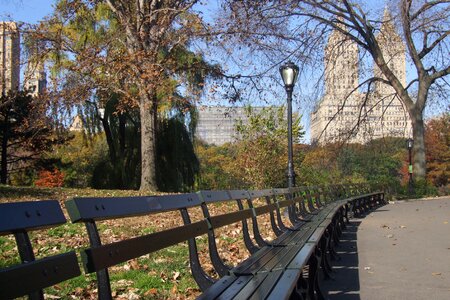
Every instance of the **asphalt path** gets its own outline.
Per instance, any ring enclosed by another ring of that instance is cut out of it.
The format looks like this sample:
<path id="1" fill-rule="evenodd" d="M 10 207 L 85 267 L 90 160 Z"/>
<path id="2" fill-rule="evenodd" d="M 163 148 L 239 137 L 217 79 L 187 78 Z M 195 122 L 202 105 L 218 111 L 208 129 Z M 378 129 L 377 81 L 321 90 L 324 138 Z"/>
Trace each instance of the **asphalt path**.
<path id="1" fill-rule="evenodd" d="M 334 269 L 333 280 L 322 280 L 322 289 L 329 299 L 410 299 L 434 299 L 450 300 L 450 196 L 441 198 L 390 203 L 371 212 L 364 217 L 353 219 L 341 238 L 341 242 L 337 250 L 341 259 L 333 262 Z"/>

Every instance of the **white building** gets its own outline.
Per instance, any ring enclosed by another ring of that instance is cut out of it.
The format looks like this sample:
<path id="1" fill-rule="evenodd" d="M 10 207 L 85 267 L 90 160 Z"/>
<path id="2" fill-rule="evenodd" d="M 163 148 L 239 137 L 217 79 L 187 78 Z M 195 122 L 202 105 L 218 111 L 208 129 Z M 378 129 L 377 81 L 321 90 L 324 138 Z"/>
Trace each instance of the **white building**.
<path id="1" fill-rule="evenodd" d="M 235 129 L 236 121 L 241 120 L 245 124 L 248 120 L 245 107 L 207 106 L 201 106 L 198 110 L 198 122 L 196 132 L 196 137 L 209 144 L 220 145 L 234 141 L 237 133 Z M 257 114 L 265 107 L 252 107 L 252 111 Z"/>

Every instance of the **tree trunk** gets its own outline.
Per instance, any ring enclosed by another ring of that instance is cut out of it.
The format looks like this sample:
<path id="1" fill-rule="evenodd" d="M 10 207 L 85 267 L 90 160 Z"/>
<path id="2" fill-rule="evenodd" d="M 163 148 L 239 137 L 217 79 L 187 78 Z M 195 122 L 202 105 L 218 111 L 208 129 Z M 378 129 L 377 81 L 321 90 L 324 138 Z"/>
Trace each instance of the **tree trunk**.
<path id="1" fill-rule="evenodd" d="M 1 162 L 0 179 L 0 183 L 2 184 L 6 184 L 7 182 L 7 156 L 8 136 L 8 125 L 9 119 L 8 121 L 8 117 L 6 114 L 3 129 L 2 137 L 1 154 Z"/>
<path id="2" fill-rule="evenodd" d="M 116 151 L 114 141 L 109 123 L 110 119 L 108 115 L 105 115 L 101 120 L 105 134 L 108 147 L 110 160 L 113 165 L 116 159 Z"/>
<path id="3" fill-rule="evenodd" d="M 413 159 L 414 163 L 413 170 L 413 175 L 415 179 L 425 179 L 426 173 L 426 159 L 425 154 L 424 131 L 424 124 L 423 117 L 418 113 L 413 116 L 411 120 L 412 122 L 414 143 L 413 148 Z"/>
<path id="4" fill-rule="evenodd" d="M 156 103 L 150 95 L 146 93 L 141 95 L 140 104 L 141 134 L 141 178 L 140 191 L 157 191 L 156 178 L 156 168 L 155 164 L 156 144 L 156 112 L 157 114 Z"/>

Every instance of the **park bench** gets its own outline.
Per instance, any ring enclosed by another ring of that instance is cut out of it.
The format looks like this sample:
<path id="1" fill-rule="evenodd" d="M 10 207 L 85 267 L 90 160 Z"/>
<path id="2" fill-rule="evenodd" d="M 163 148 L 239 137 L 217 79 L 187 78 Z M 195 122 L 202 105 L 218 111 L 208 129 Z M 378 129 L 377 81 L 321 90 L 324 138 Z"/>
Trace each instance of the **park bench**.
<path id="1" fill-rule="evenodd" d="M 243 190 L 221 191 L 201 191 L 197 193 L 139 197 L 76 198 L 66 201 L 65 205 L 72 222 L 85 224 L 90 245 L 80 252 L 85 273 L 97 273 L 98 299 L 112 299 L 111 286 L 108 269 L 119 264 L 182 242 L 187 242 L 189 251 L 189 263 L 193 277 L 203 293 L 198 299 L 257 299 L 322 298 L 319 283 L 319 269 L 328 278 L 331 271 L 331 260 L 337 257 L 334 248 L 339 241 L 339 236 L 350 214 L 361 214 L 371 208 L 384 203 L 383 192 L 370 193 L 367 188 L 359 186 L 334 186 L 325 188 L 317 187 L 302 187 L 249 191 Z M 181 222 L 174 227 L 109 243 L 102 241 L 98 225 L 100 221 L 151 215 L 162 217 L 169 212 L 178 212 Z M 239 227 L 242 240 L 249 253 L 248 258 L 236 265 L 231 265 L 220 253 L 217 237 L 221 236 L 223 227 Z M 13 229 L 1 228 L 3 233 L 14 233 L 64 223 L 65 219 L 58 204 L 53 201 L 27 202 L 30 203 L 53 203 L 53 209 L 59 216 L 59 220 L 35 226 L 18 225 Z M 215 279 L 202 266 L 196 238 L 202 236 L 207 237 L 209 259 L 219 279 Z M 75 270 L 38 285 L 34 291 L 78 275 Z M 0 272 L 1 288 L 11 279 L 13 273 Z M 230 211 L 224 214 L 215 214 L 216 203 L 223 203 Z M 70 251 L 71 263 L 62 267 L 72 270 L 76 264 L 75 254 Z M 201 211 L 201 217 L 193 217 L 193 210 Z M 15 224 L 27 224 L 18 219 Z M 26 293 L 32 292 L 31 286 Z M 260 230 L 264 227 L 271 230 Z"/>
<path id="2" fill-rule="evenodd" d="M 0 299 L 10 299 L 26 295 L 28 294 L 30 299 L 42 299 L 44 298 L 42 289 L 66 280 L 80 275 L 80 271 L 77 259 L 76 253 L 73 251 L 39 259 L 35 259 L 33 247 L 28 234 L 31 231 L 44 229 L 57 226 L 65 223 L 66 219 L 57 200 L 52 201 L 33 201 L 13 203 L 4 203 L 0 204 L 0 235 L 14 235 L 21 262 L 15 265 L 0 269 Z"/>

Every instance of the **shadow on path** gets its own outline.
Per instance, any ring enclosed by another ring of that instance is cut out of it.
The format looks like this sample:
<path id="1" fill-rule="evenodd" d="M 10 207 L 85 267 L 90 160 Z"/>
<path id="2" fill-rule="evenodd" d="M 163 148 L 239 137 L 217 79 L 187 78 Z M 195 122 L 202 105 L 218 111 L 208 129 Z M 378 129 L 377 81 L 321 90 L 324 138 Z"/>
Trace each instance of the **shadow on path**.
<path id="1" fill-rule="evenodd" d="M 357 243 L 357 234 L 358 228 L 361 223 L 360 219 L 352 219 L 350 223 L 344 231 L 340 239 L 340 242 L 336 250 L 341 258 L 332 262 L 333 268 L 333 279 L 326 280 L 322 279 L 321 282 L 321 287 L 325 295 L 328 294 L 328 299 L 333 300 L 345 299 L 356 300 L 360 299 L 359 265 Z"/>

